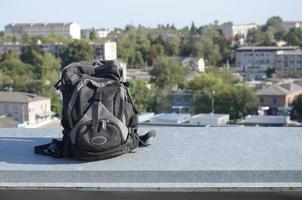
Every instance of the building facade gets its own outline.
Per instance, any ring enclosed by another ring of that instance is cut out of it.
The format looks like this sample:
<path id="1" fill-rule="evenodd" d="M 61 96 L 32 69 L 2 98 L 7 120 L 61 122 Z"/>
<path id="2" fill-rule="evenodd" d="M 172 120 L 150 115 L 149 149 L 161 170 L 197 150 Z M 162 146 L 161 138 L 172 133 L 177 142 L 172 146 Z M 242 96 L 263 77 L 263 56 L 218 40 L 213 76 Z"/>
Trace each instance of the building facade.
<path id="1" fill-rule="evenodd" d="M 107 29 L 103 28 L 102 29 L 98 29 L 94 30 L 96 31 L 96 38 L 102 39 L 103 38 L 107 38 L 109 33 L 115 30 L 112 28 Z M 90 36 L 90 32 L 91 34 L 92 29 L 82 29 L 81 32 L 81 36 L 85 38 L 89 38 Z"/>
<path id="2" fill-rule="evenodd" d="M 5 26 L 5 33 L 7 33 L 12 34 L 16 36 L 21 36 L 23 32 L 30 36 L 44 36 L 57 35 L 65 38 L 80 39 L 81 37 L 80 25 L 79 24 L 74 22 L 69 22 L 71 23 L 12 23 Z"/>
<path id="3" fill-rule="evenodd" d="M 285 21 L 284 23 L 284 27 L 285 26 L 287 30 L 289 30 L 293 28 L 297 28 L 302 27 L 302 21 Z"/>
<path id="4" fill-rule="evenodd" d="M 117 46 L 116 42 L 106 42 L 102 44 L 97 44 L 93 43 L 92 45 L 94 56 L 95 59 L 110 60 L 118 59 L 117 58 Z"/>
<path id="5" fill-rule="evenodd" d="M 191 91 L 183 90 L 178 90 L 170 92 L 169 96 L 169 100 L 171 105 L 171 111 L 177 113 L 188 113 L 192 111 L 193 105 L 193 95 Z"/>
<path id="6" fill-rule="evenodd" d="M 242 38 L 246 39 L 247 35 L 249 30 L 253 29 L 257 29 L 259 27 L 255 24 L 248 24 L 238 25 L 234 25 L 230 23 L 222 25 L 221 30 L 224 37 L 231 40 L 235 39 L 236 36 L 238 36 Z"/>
<path id="7" fill-rule="evenodd" d="M 0 115 L 8 116 L 13 118 L 21 124 L 23 124 L 28 127 L 33 127 L 46 122 L 50 121 L 53 114 L 55 114 L 51 112 L 51 99 L 43 97 L 33 94 L 17 92 L 0 92 Z"/>
<path id="8" fill-rule="evenodd" d="M 277 53 L 276 51 L 275 66 L 274 64 L 275 73 L 280 77 L 286 77 L 290 74 L 292 74 L 297 73 L 302 74 L 302 51 L 278 51 Z"/>
<path id="9" fill-rule="evenodd" d="M 267 114 L 276 115 L 278 114 L 278 111 L 290 110 L 293 101 L 296 96 L 302 94 L 302 86 L 294 81 L 287 81 L 289 82 L 284 82 L 264 87 L 256 92 L 257 95 L 259 99 L 259 107 L 267 107 L 269 108 Z"/>
<path id="10" fill-rule="evenodd" d="M 94 57 L 95 59 L 112 60 L 116 59 L 117 57 L 117 47 L 115 42 L 106 42 L 102 44 L 90 43 L 92 44 L 90 44 L 92 48 Z M 39 44 L 37 45 L 42 51 L 51 53 L 57 56 L 61 53 L 60 52 L 64 46 L 64 44 Z M 9 52 L 9 51 L 17 53 L 19 56 L 21 53 L 21 48 L 26 45 L 22 44 L 2 44 L 4 45 L 0 45 L 0 55 L 4 54 L 5 52 Z"/>
<path id="11" fill-rule="evenodd" d="M 236 52 L 236 71 L 240 73 L 243 76 L 249 79 L 253 79 L 257 80 L 265 78 L 267 69 L 275 69 L 276 61 L 278 57 L 277 53 L 280 52 L 287 53 L 300 52 L 300 51 L 299 47 L 295 46 L 289 46 L 279 47 L 275 46 L 261 47 L 256 47 L 252 46 L 254 47 L 242 47 L 237 49 Z"/>

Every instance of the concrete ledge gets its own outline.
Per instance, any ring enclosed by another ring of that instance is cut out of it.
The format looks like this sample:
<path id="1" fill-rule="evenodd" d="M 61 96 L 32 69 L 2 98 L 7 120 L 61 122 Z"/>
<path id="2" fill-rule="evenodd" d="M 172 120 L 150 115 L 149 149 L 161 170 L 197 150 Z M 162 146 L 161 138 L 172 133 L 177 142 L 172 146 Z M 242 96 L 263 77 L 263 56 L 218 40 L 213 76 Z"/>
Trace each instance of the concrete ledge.
<path id="1" fill-rule="evenodd" d="M 0 129 L 0 190 L 65 190 L 123 192 L 225 192 L 302 192 L 302 128 L 294 128 L 232 127 L 228 128 L 224 127 L 195 128 L 191 127 L 151 127 L 157 131 L 158 135 L 153 145 L 147 148 L 139 148 L 135 152 L 112 159 L 94 162 L 83 162 L 67 159 L 57 159 L 33 154 L 33 149 L 35 145 L 46 143 L 53 137 L 61 137 L 60 129 Z M 140 129 L 140 132 L 145 132 L 151 128 L 145 127 Z"/>

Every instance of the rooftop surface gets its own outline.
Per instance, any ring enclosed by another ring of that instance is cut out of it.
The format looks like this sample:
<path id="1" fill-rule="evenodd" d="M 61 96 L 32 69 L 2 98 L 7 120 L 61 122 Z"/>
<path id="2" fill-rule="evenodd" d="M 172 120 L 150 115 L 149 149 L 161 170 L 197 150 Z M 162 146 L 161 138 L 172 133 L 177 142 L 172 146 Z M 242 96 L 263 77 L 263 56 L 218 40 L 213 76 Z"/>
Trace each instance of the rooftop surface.
<path id="1" fill-rule="evenodd" d="M 26 103 L 34 101 L 47 99 L 49 98 L 39 96 L 35 94 L 19 92 L 6 92 L 0 91 L 0 102 L 7 102 L 22 103 Z"/>
<path id="2" fill-rule="evenodd" d="M 262 46 L 244 46 L 246 47 L 241 47 L 236 50 L 237 51 L 253 51 L 251 50 L 256 51 L 272 51 L 289 50 L 299 50 L 299 47 L 297 46 L 281 46 L 283 47 L 277 46 L 264 46 L 266 47 Z"/>
<path id="3" fill-rule="evenodd" d="M 301 191 L 302 185 L 302 128 L 294 128 L 235 127 L 225 128 L 213 127 L 206 128 L 186 127 L 151 127 L 159 133 L 150 147 L 136 149 L 135 153 L 131 153 L 107 160 L 91 162 L 84 162 L 67 159 L 58 159 L 34 154 L 32 149 L 35 145 L 47 143 L 53 138 L 61 137 L 60 129 L 0 129 L 0 188 L 46 189 L 53 188 L 77 188 L 83 190 L 110 191 L 226 191 Z M 140 132 L 144 133 L 151 128 L 140 128 Z"/>
<path id="4" fill-rule="evenodd" d="M 297 84 L 293 82 L 289 82 L 291 83 L 284 83 L 276 84 L 268 86 L 266 86 L 256 92 L 257 95 L 278 95 L 276 96 L 282 95 L 286 95 L 292 93 L 299 92 L 297 91 L 302 91 L 302 89 L 301 85 Z"/>

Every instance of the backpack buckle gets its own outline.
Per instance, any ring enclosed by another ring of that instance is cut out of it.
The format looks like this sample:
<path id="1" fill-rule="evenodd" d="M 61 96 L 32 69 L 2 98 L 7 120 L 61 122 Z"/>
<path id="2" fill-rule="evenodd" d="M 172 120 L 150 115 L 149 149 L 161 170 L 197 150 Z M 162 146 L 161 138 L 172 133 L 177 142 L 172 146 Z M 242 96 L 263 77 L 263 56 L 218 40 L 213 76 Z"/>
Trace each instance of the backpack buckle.
<path id="1" fill-rule="evenodd" d="M 97 88 L 96 93 L 94 98 L 96 102 L 97 100 L 98 102 L 101 101 L 102 96 L 102 92 L 100 88 Z"/>

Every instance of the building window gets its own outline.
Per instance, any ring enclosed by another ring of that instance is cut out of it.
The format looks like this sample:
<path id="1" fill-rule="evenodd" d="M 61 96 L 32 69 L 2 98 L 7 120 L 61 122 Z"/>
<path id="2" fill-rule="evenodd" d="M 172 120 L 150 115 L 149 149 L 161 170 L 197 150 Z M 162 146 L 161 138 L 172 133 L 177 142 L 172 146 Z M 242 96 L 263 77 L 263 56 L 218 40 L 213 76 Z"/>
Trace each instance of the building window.
<path id="1" fill-rule="evenodd" d="M 277 103 L 277 98 L 275 97 L 273 97 L 273 105 L 276 105 Z"/>
<path id="2" fill-rule="evenodd" d="M 18 113 L 18 107 L 16 106 L 14 106 L 14 113 Z"/>
<path id="3" fill-rule="evenodd" d="M 4 112 L 6 115 L 9 111 L 9 105 L 4 105 Z"/>

